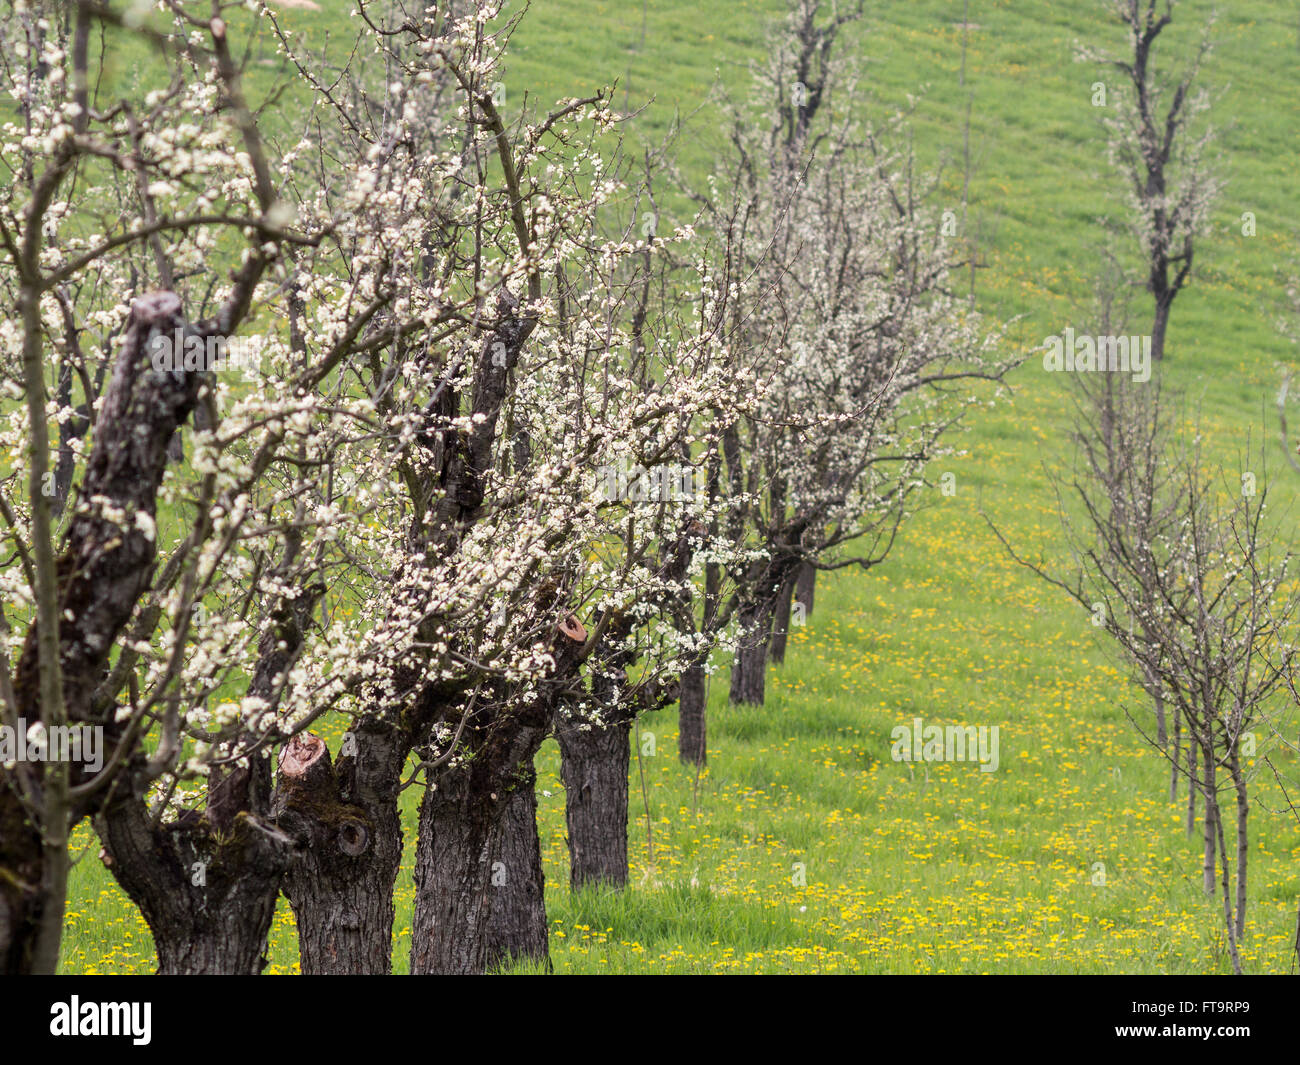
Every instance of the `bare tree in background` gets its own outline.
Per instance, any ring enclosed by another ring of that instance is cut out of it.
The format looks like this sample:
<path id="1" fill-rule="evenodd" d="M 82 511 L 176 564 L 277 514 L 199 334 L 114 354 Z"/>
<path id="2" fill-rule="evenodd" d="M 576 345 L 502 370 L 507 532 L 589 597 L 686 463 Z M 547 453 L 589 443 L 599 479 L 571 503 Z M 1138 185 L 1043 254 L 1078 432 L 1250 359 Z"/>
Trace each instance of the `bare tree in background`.
<path id="1" fill-rule="evenodd" d="M 1239 945 L 1246 929 L 1249 790 L 1242 749 L 1246 735 L 1278 713 L 1273 697 L 1290 674 L 1297 650 L 1282 639 L 1300 615 L 1290 553 L 1274 554 L 1269 546 L 1277 530 L 1264 524 L 1267 494 L 1263 467 L 1220 482 L 1202 463 L 1199 438 L 1170 442 L 1161 426 L 1163 407 L 1152 382 L 1096 386 L 1084 393 L 1080 435 L 1097 434 L 1083 445 L 1073 481 L 1058 487 L 1063 530 L 1074 574 L 1062 578 L 1060 565 L 1026 559 L 993 527 L 1011 557 L 1076 600 L 1115 642 L 1148 692 L 1161 691 L 1167 712 L 1183 723 L 1187 745 L 1198 753 L 1184 769 L 1204 808 L 1202 879 L 1207 896 L 1219 892 L 1232 967 L 1241 972 Z M 1132 715 L 1141 736 L 1173 761 L 1178 757 Z M 1226 831 L 1222 792 L 1231 792 L 1236 820 L 1231 838 Z"/>
<path id="2" fill-rule="evenodd" d="M 1170 506 L 1165 461 L 1171 440 L 1166 399 L 1158 376 L 1148 382 L 1134 382 L 1128 375 L 1106 374 L 1076 376 L 1074 425 L 1071 437 L 1082 478 L 1098 488 L 1109 509 L 1098 508 L 1112 530 L 1109 542 L 1132 542 L 1137 553 L 1133 560 L 1136 583 L 1149 598 L 1154 595 L 1156 546 L 1169 540 L 1176 514 Z M 1177 800 L 1182 752 L 1180 715 L 1167 713 L 1165 694 L 1157 672 L 1138 662 L 1139 681 L 1152 702 L 1154 714 L 1154 742 L 1170 759 L 1170 802 Z M 1113 262 L 1098 286 L 1099 313 L 1097 327 L 1100 336 L 1126 336 L 1127 307 L 1119 302 L 1122 291 L 1118 264 Z M 1198 751 L 1194 744 L 1187 747 L 1189 781 L 1186 827 L 1189 836 L 1195 828 L 1196 790 L 1191 783 Z M 1151 621 L 1157 604 L 1150 601 L 1138 619 L 1149 646 L 1156 647 Z"/>

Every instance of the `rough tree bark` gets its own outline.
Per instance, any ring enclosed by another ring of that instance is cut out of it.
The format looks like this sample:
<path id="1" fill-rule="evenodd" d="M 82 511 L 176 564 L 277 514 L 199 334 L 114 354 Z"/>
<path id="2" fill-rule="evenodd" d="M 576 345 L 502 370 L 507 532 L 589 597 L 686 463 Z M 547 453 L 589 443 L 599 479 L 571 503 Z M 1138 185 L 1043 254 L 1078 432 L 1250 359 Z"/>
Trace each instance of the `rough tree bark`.
<path id="1" fill-rule="evenodd" d="M 219 833 L 207 819 L 192 811 L 175 823 L 156 825 L 144 799 L 133 796 L 111 803 L 96 825 L 105 848 L 105 860 L 121 886 L 140 908 L 154 936 L 161 975 L 257 975 L 265 967 L 267 939 L 281 879 L 289 863 L 291 840 L 268 823 L 241 811 L 226 831 Z"/>
<path id="2" fill-rule="evenodd" d="M 441 775 L 436 787 L 427 787 L 420 813 L 415 872 L 417 897 L 410 965 L 412 975 L 441 974 L 482 974 L 487 968 L 487 929 L 491 887 L 491 853 L 498 805 L 477 789 L 469 766 L 450 773 Z"/>
<path id="3" fill-rule="evenodd" d="M 696 665 L 687 669 L 682 676 L 679 701 L 679 758 L 684 763 L 701 766 L 707 763 L 707 676 L 702 665 Z"/>
<path id="4" fill-rule="evenodd" d="M 566 794 L 566 819 L 571 865 L 570 886 L 575 891 L 589 885 L 622 889 L 628 882 L 628 857 L 627 840 L 631 720 L 620 719 L 601 726 L 581 727 L 573 723 L 556 730 L 561 753 L 561 772 Z"/>
<path id="5" fill-rule="evenodd" d="M 381 767 L 377 742 L 360 742 L 350 733 L 336 768 L 324 741 L 314 735 L 295 736 L 283 750 L 273 810 L 278 824 L 293 837 L 298 848 L 282 885 L 297 921 L 301 969 L 305 975 L 390 974 L 394 910 L 393 887 L 401 857 L 403 840 L 397 804 L 397 787 L 407 750 L 398 737 L 390 737 L 389 765 Z M 367 752 L 367 758 L 357 758 L 350 752 L 353 744 Z M 350 801 L 363 795 L 364 805 Z"/>
<path id="6" fill-rule="evenodd" d="M 495 729 L 487 722 L 482 726 L 488 734 L 467 745 L 473 756 L 440 768 L 428 781 L 421 807 L 415 866 L 416 897 L 412 926 L 411 973 L 415 975 L 448 974 L 482 974 L 488 968 L 493 856 L 497 850 L 510 791 L 522 767 L 532 761 L 546 734 L 546 721 L 530 719 L 515 722 L 510 729 Z"/>
<path id="7" fill-rule="evenodd" d="M 134 301 L 123 344 L 101 406 L 81 492 L 83 499 L 102 497 L 112 508 L 130 515 L 143 512 L 153 517 L 169 441 L 194 408 L 202 382 L 201 375 L 157 373 L 150 366 L 147 343 L 154 331 L 168 335 L 184 326 L 179 298 L 171 292 L 155 292 Z M 113 644 L 148 584 L 156 555 L 154 540 L 132 525 L 122 529 L 91 511 L 72 516 L 58 569 L 59 613 L 68 621 L 59 630 L 59 655 L 68 724 L 103 725 L 107 750 L 121 737 L 111 706 L 97 719 L 93 695 L 103 676 Z M 29 972 L 43 913 L 51 902 L 41 890 L 45 863 L 40 830 L 30 819 L 11 774 L 0 767 L 0 969 L 7 974 Z M 29 628 L 15 674 L 14 689 L 20 716 L 31 723 L 41 719 L 37 625 Z M 74 804 L 69 826 L 94 813 L 106 796 L 100 789 Z M 74 766 L 72 784 L 83 783 L 80 766 Z"/>
<path id="8" fill-rule="evenodd" d="M 159 824 L 142 795 L 148 782 L 143 755 L 134 759 L 131 775 L 114 783 L 114 794 L 94 821 L 109 869 L 142 912 L 153 934 L 161 973 L 189 975 L 257 974 L 264 966 L 267 935 L 285 873 L 293 855 L 294 843 L 271 819 L 272 784 L 269 751 L 257 751 L 243 763 L 214 768 L 209 778 L 206 812 L 187 811 L 175 823 Z M 247 690 L 249 696 L 273 705 L 279 677 L 292 666 L 302 645 L 303 631 L 323 591 L 318 584 L 276 607 L 275 622 L 261 637 L 257 664 Z M 295 544 L 286 547 L 287 560 L 297 551 Z"/>
<path id="9" fill-rule="evenodd" d="M 765 597 L 754 604 L 742 608 L 738 613 L 740 633 L 732 667 L 729 698 L 732 704 L 762 705 L 765 698 L 765 680 L 767 659 L 773 620 L 773 603 Z"/>
<path id="10" fill-rule="evenodd" d="M 311 750 L 299 745 L 290 762 L 286 756 L 273 804 L 280 825 L 293 836 L 298 846 L 283 887 L 297 918 L 303 974 L 390 974 L 394 912 L 393 892 L 405 844 L 399 804 L 403 772 L 418 737 L 446 703 L 462 695 L 456 683 L 424 687 L 406 710 L 386 712 L 377 707 L 359 717 L 344 739 L 338 759 L 331 764 L 328 751 L 308 740 Z M 398 684 L 417 684 L 415 673 L 403 673 Z"/>
<path id="11" fill-rule="evenodd" d="M 537 825 L 536 772 L 531 760 L 519 768 L 517 780 L 508 792 L 503 816 L 492 853 L 491 888 L 486 965 L 490 969 L 509 965 L 514 960 L 541 964 L 550 972 L 549 933 L 544 900 L 545 884 Z"/>

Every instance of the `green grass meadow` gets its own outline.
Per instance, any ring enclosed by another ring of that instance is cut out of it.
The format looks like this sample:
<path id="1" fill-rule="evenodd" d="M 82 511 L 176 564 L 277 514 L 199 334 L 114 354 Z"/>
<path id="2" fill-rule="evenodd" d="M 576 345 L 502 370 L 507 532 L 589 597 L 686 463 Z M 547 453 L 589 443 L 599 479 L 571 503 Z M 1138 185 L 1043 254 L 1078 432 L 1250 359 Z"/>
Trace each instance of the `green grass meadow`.
<path id="1" fill-rule="evenodd" d="M 632 764 L 629 891 L 570 895 L 558 750 L 548 741 L 539 763 L 539 809 L 555 972 L 1228 973 L 1221 913 L 1200 891 L 1200 839 L 1184 835 L 1181 805 L 1168 802 L 1168 770 L 1127 718 L 1143 714 L 1143 697 L 1082 612 L 1006 558 L 982 511 L 1028 556 L 1062 549 L 1048 472 L 1069 467 L 1069 384 L 1033 356 L 1012 377 L 1013 392 L 973 411 L 955 454 L 932 471 L 956 475 L 956 495 L 931 492 L 883 566 L 822 577 L 813 614 L 792 636 L 785 666 L 771 668 L 764 708 L 728 708 L 726 664 L 711 680 L 708 770 L 699 775 L 677 762 L 675 709 L 643 719 Z M 1092 281 L 1106 248 L 1132 264 L 1132 239 L 1105 224 L 1119 217 L 1118 179 L 1109 173 L 1091 84 L 1113 77 L 1072 59 L 1076 39 L 1125 42 L 1094 0 L 973 0 L 965 87 L 960 87 L 962 0 L 877 1 L 851 44 L 868 58 L 869 111 L 891 113 L 920 91 L 912 119 L 917 157 L 943 171 L 939 198 L 960 211 L 962 120 L 972 94 L 970 220 L 981 234 L 978 304 L 994 319 L 1013 319 L 1006 350 L 1026 353 L 1068 325 L 1087 326 Z M 1300 272 L 1295 164 L 1300 137 L 1300 11 L 1281 0 L 1235 0 L 1221 8 L 1204 82 L 1221 92 L 1214 121 L 1225 128 L 1217 154 L 1228 185 L 1198 252 L 1195 279 L 1174 305 L 1165 376 L 1202 418 L 1208 453 L 1229 482 L 1263 438 L 1269 460 L 1247 465 L 1276 500 L 1280 531 L 1291 537 L 1300 478 L 1282 458 L 1273 405 L 1282 366 L 1298 360 L 1278 329 L 1283 279 Z M 628 133 L 654 142 L 682 115 L 681 165 L 696 176 L 708 173 L 719 133 L 706 101 L 717 78 L 740 90 L 779 2 L 659 0 L 643 5 L 582 0 L 536 0 L 518 30 L 505 74 L 510 105 L 577 95 L 617 79 L 632 104 L 652 100 Z M 1288 780 L 1300 780 L 1295 755 L 1262 736 L 1255 766 L 1249 909 L 1242 961 L 1248 973 L 1289 972 L 1300 889 L 1300 830 L 1264 757 Z M 69 906 L 63 970 L 84 973 L 153 972 L 149 930 L 97 859 L 98 841 L 82 826 Z M 1001 764 L 995 773 L 964 763 L 910 767 L 890 760 L 890 730 L 919 716 L 927 724 L 998 725 Z M 411 788 L 394 945 L 394 970 L 405 971 L 410 937 L 415 793 Z M 322 0 L 323 11 L 285 10 L 283 20 L 320 41 L 349 31 L 345 5 Z M 271 933 L 269 973 L 297 971 L 293 918 L 283 899 Z M 1212 5 L 1185 0 L 1164 51 L 1194 41 Z M 1129 333 L 1149 333 L 1148 297 L 1135 291 Z M 1243 212 L 1255 214 L 1257 234 L 1242 235 Z"/>

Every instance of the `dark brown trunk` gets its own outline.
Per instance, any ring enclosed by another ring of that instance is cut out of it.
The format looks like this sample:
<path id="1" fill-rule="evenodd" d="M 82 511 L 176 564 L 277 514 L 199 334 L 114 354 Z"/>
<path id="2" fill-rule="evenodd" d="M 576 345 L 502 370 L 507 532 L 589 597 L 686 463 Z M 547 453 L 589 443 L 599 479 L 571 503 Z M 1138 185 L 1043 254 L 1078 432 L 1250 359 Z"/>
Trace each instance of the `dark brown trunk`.
<path id="1" fill-rule="evenodd" d="M 486 965 L 489 969 L 507 966 L 513 961 L 533 962 L 550 969 L 548 928 L 544 897 L 544 878 L 537 825 L 536 774 L 531 760 L 520 772 L 519 780 L 509 793 L 493 853 Z"/>
<path id="2" fill-rule="evenodd" d="M 136 299 L 132 307 L 124 341 L 102 403 L 81 489 L 85 498 L 101 498 L 106 506 L 72 516 L 58 566 L 60 615 L 73 619 L 59 631 L 59 662 L 68 724 L 102 724 L 106 750 L 119 739 L 120 728 L 112 721 L 113 702 L 107 702 L 104 720 L 97 720 L 94 692 L 103 681 L 111 650 L 149 581 L 156 558 L 155 542 L 139 527 L 121 527 L 101 516 L 102 511 L 154 515 L 169 440 L 194 409 L 203 375 L 152 374 L 148 356 L 148 340 L 155 330 L 166 335 L 184 326 L 179 298 L 170 292 L 154 292 Z M 21 797 L 20 772 L 0 769 L 0 973 L 28 973 L 36 963 L 37 938 L 45 915 L 63 902 L 48 898 L 46 856 L 39 831 Z M 39 693 L 39 626 L 30 625 L 13 679 L 18 715 L 30 724 L 42 720 Z M 67 828 L 98 812 L 108 789 L 74 803 Z M 41 805 L 41 783 L 33 780 L 28 804 Z M 71 785 L 85 784 L 83 766 L 73 766 Z"/>
<path id="3" fill-rule="evenodd" d="M 491 882 L 491 863 L 499 805 L 477 791 L 469 766 L 463 765 L 438 776 L 426 789 L 421 807 L 415 866 L 416 898 L 412 929 L 410 972 L 414 975 L 472 975 L 486 972 Z"/>
<path id="4" fill-rule="evenodd" d="M 817 570 L 811 563 L 801 563 L 797 574 L 794 601 L 801 606 L 804 621 L 812 617 L 813 610 Z"/>
<path id="5" fill-rule="evenodd" d="M 550 728 L 553 707 L 546 699 L 476 715 L 460 743 L 460 759 L 429 769 L 422 802 L 415 860 L 415 892 L 410 970 L 413 975 L 484 973 L 500 952 L 490 950 L 494 862 L 500 861 L 503 824 L 512 793 L 525 781 L 533 781 L 533 759 Z M 557 626 L 556 676 L 572 676 L 585 636 L 582 625 L 570 615 Z M 541 899 L 540 844 L 536 844 L 537 899 Z M 522 863 L 532 866 L 532 853 Z"/>
<path id="6" fill-rule="evenodd" d="M 141 911 L 153 934 L 161 975 L 257 975 L 265 967 L 267 937 L 292 847 L 291 840 L 272 826 L 247 813 L 238 814 L 227 832 L 214 833 L 206 817 L 191 811 L 174 823 L 155 826 L 145 801 L 136 795 L 111 802 L 94 821 L 105 850 L 104 858 L 115 878 Z"/>
<path id="7" fill-rule="evenodd" d="M 1165 342 L 1172 304 L 1172 294 L 1166 298 L 1157 296 L 1152 329 L 1151 348 L 1151 357 L 1153 362 L 1162 362 Z"/>
<path id="8" fill-rule="evenodd" d="M 174 825 L 157 826 L 129 777 L 118 781 L 118 793 L 96 822 L 112 872 L 142 910 L 154 931 L 161 971 L 177 973 L 256 973 L 264 964 L 266 936 L 295 842 L 271 820 L 271 771 L 269 751 L 253 751 L 244 761 L 211 768 L 205 813 L 185 810 Z M 277 678 L 291 667 L 300 648 L 302 632 L 321 594 L 318 585 L 279 605 L 274 614 L 276 625 L 261 638 L 258 663 L 248 687 L 248 694 L 268 701 L 274 698 Z M 296 551 L 296 545 L 286 544 L 287 559 Z"/>
<path id="9" fill-rule="evenodd" d="M 683 673 L 680 686 L 679 707 L 679 758 L 684 763 L 701 766 L 707 763 L 707 674 L 702 666 L 692 666 Z"/>
<path id="10" fill-rule="evenodd" d="M 274 808 L 278 824 L 293 836 L 298 847 L 283 887 L 297 919 L 301 970 L 304 975 L 390 974 L 394 910 L 393 888 L 401 858 L 403 842 L 397 799 L 399 765 L 379 775 L 387 778 L 364 807 L 348 801 L 355 790 L 356 770 L 374 771 L 374 762 L 357 767 L 355 759 L 344 756 L 335 770 L 323 740 L 307 735 L 293 738 L 283 751 Z M 365 740 L 350 735 L 351 742 L 365 744 Z"/>
<path id="11" fill-rule="evenodd" d="M 732 704 L 762 705 L 765 697 L 765 676 L 772 621 L 772 605 L 768 602 L 742 612 L 740 618 L 740 635 L 732 666 L 729 697 Z"/>
<path id="12" fill-rule="evenodd" d="M 794 574 L 783 584 L 778 592 L 774 614 L 769 654 L 770 661 L 777 665 L 783 665 L 792 615 L 792 603 L 797 585 L 797 574 Z M 796 619 L 801 622 L 802 618 L 796 612 Z"/>
<path id="13" fill-rule="evenodd" d="M 566 819 L 571 865 L 570 888 L 575 891 L 589 885 L 622 889 L 628 882 L 628 853 L 627 842 L 631 722 L 617 721 L 604 726 L 583 727 L 570 721 L 556 731 L 561 753 L 561 774 L 566 793 Z"/>
<path id="14" fill-rule="evenodd" d="M 4 975 L 29 974 L 33 968 L 36 942 L 46 911 L 46 900 L 38 888 L 44 876 L 44 857 L 41 837 L 19 801 L 11 801 L 0 806 L 0 838 L 3 860 L 0 864 L 0 961 Z M 5 771 L 0 767 L 0 793 L 9 790 Z"/>

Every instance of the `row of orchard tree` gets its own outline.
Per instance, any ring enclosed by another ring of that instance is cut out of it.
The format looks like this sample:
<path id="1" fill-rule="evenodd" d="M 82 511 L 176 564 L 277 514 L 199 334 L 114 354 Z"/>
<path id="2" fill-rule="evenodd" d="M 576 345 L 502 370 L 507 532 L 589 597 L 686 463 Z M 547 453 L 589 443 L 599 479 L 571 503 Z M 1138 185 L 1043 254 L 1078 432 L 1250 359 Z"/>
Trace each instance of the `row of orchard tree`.
<path id="1" fill-rule="evenodd" d="M 816 571 L 882 560 L 962 413 L 1010 368 L 994 356 L 995 333 L 947 283 L 956 262 L 898 120 L 867 122 L 845 35 L 859 14 L 793 0 L 742 100 L 720 99 L 719 165 L 705 183 L 681 177 L 666 149 L 628 148 L 608 90 L 536 110 L 506 79 L 502 61 L 514 24 L 489 0 L 357 2 L 349 47 L 312 52 L 271 9 L 169 0 L 152 13 L 99 0 L 25 1 L 3 17 L 4 86 L 17 107 L 0 143 L 0 283 L 14 315 L 0 327 L 0 589 L 0 713 L 30 753 L 0 766 L 0 968 L 45 973 L 57 968 L 75 828 L 88 821 L 103 844 L 98 856 L 150 924 L 161 972 L 259 972 L 279 894 L 293 905 L 303 973 L 388 973 L 405 790 L 418 789 L 411 972 L 468 973 L 548 952 L 532 763 L 546 736 L 561 747 L 573 885 L 626 883 L 629 734 L 638 715 L 681 702 L 682 758 L 703 764 L 708 680 L 721 654 L 735 654 L 731 700 L 759 703 L 773 634 L 781 645 L 795 594 L 808 609 Z M 102 764 L 52 755 L 83 728 L 103 737 Z M 267 36 L 275 45 L 275 76 L 249 61 Z M 154 62 L 135 78 L 124 72 L 146 50 Z"/>

